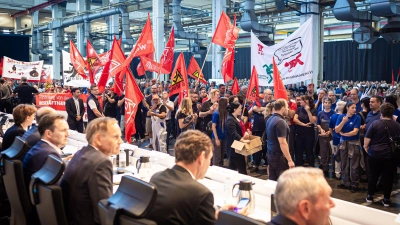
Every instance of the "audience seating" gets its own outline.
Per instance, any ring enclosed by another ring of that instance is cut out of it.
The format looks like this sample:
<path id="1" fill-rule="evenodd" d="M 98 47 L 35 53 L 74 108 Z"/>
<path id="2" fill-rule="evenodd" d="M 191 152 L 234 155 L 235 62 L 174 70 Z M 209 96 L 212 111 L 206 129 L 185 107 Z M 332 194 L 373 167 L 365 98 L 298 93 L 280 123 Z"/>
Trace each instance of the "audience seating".
<path id="1" fill-rule="evenodd" d="M 118 189 L 108 200 L 101 200 L 98 205 L 101 223 L 103 225 L 155 225 L 157 224 L 153 221 L 145 219 L 146 216 L 152 208 L 156 200 L 157 192 L 155 185 L 151 184 L 130 176 L 123 176 Z"/>
<path id="2" fill-rule="evenodd" d="M 36 206 L 36 210 L 41 224 L 43 225 L 47 224 L 58 225 L 68 225 L 64 209 L 62 191 L 58 183 L 64 171 L 65 167 L 63 161 L 52 155 L 49 155 L 44 165 L 40 170 L 33 174 L 30 182 L 29 189 L 30 199 L 32 204 Z"/>
<path id="3" fill-rule="evenodd" d="M 6 114 L 4 117 L 3 115 L 0 121 L 0 136 L 3 137 L 4 137 L 4 134 L 3 127 L 6 123 L 8 121 L 8 117 Z"/>
<path id="4" fill-rule="evenodd" d="M 265 221 L 264 223 L 253 219 L 248 217 L 231 211 L 225 210 L 219 212 L 218 219 L 216 223 L 216 225 L 265 225 Z"/>
<path id="5" fill-rule="evenodd" d="M 20 137 L 16 137 L 11 147 L 1 152 L 0 159 L 0 166 L 1 178 L 3 181 L 5 188 L 11 207 L 11 225 L 22 225 L 37 224 L 36 216 L 31 204 L 30 205 L 28 194 L 26 190 L 23 173 L 21 160 L 22 160 L 28 149 L 27 143 Z"/>

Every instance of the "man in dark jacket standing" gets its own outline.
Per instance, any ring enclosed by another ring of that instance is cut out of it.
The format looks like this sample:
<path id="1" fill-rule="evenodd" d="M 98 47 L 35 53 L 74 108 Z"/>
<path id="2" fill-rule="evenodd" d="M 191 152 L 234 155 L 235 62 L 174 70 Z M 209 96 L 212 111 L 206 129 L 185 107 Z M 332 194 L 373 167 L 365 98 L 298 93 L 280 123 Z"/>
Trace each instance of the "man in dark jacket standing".
<path id="1" fill-rule="evenodd" d="M 87 100 L 87 110 L 88 120 L 88 124 L 93 120 L 97 118 L 104 117 L 103 112 L 101 108 L 100 103 L 97 97 L 99 89 L 98 89 L 97 85 L 93 84 L 90 88 L 90 94 Z"/>
<path id="2" fill-rule="evenodd" d="M 13 92 L 12 97 L 18 96 L 18 104 L 30 104 L 30 106 L 33 102 L 33 95 L 38 93 L 38 90 L 32 86 L 27 83 L 27 78 L 23 76 L 20 80 L 21 83 L 15 88 Z"/>
<path id="3" fill-rule="evenodd" d="M 79 89 L 80 88 L 73 88 L 71 91 L 73 96 L 72 97 L 72 98 L 66 100 L 65 107 L 66 105 L 66 111 L 68 115 L 67 121 L 70 129 L 78 131 L 79 133 L 83 133 L 83 123 L 84 107 L 83 100 L 78 97 L 81 93 Z"/>

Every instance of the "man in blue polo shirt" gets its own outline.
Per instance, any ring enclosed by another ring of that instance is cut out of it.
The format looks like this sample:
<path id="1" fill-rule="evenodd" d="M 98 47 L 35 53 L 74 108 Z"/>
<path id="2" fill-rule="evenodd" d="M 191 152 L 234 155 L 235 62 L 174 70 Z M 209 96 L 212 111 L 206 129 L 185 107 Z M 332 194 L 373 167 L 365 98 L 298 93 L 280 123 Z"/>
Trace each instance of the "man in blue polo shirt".
<path id="1" fill-rule="evenodd" d="M 344 93 L 345 93 L 345 89 L 342 87 L 342 83 L 339 83 L 339 85 L 335 90 L 335 94 L 337 99 L 341 99 L 342 98 Z"/>
<path id="2" fill-rule="evenodd" d="M 362 110 L 360 99 L 359 101 L 358 90 L 355 88 L 353 88 L 350 92 L 350 97 L 351 101 L 349 101 L 356 104 L 356 113 L 358 113 L 362 111 L 363 109 Z"/>
<path id="3" fill-rule="evenodd" d="M 374 95 L 376 96 L 372 96 L 370 100 L 370 104 L 371 111 L 367 114 L 365 124 L 363 125 L 365 129 L 365 134 L 372 123 L 373 122 L 380 119 L 381 115 L 380 111 L 380 107 L 382 103 L 382 99 L 378 96 Z"/>

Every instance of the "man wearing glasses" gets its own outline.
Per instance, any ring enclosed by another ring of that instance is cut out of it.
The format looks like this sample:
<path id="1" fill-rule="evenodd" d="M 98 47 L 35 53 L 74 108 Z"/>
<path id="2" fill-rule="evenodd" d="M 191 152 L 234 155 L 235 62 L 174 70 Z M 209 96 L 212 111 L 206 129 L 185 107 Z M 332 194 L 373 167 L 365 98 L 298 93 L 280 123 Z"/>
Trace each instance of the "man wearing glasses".
<path id="1" fill-rule="evenodd" d="M 93 120 L 100 117 L 104 117 L 103 112 L 101 108 L 100 103 L 97 97 L 98 93 L 98 89 L 97 85 L 94 84 L 90 86 L 90 94 L 87 100 L 87 106 L 88 124 Z"/>
<path id="2" fill-rule="evenodd" d="M 79 132 L 79 133 L 83 133 L 83 123 L 84 107 L 83 100 L 79 98 L 79 97 L 81 93 L 79 89 L 80 88 L 74 88 L 70 91 L 72 91 L 72 98 L 66 100 L 65 107 L 66 105 L 66 110 L 68 115 L 67 122 L 71 130 L 75 130 Z"/>

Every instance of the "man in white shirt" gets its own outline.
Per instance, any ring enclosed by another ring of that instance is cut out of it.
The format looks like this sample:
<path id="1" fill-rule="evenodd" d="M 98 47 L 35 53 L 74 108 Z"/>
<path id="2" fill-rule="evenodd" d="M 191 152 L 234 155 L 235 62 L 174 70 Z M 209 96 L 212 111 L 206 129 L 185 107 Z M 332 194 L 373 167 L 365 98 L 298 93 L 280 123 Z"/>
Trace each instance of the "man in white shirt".
<path id="1" fill-rule="evenodd" d="M 67 144 L 67 139 L 69 135 L 69 128 L 64 116 L 60 114 L 47 114 L 41 118 L 38 127 L 39 133 L 41 136 L 41 140 L 34 146 L 29 150 L 24 158 L 23 163 L 23 169 L 26 185 L 28 185 L 32 175 L 33 174 L 42 168 L 47 159 L 48 155 L 53 155 L 61 159 L 62 152 L 61 149 L 63 147 Z"/>
<path id="2" fill-rule="evenodd" d="M 175 111 L 174 110 L 174 102 L 170 101 L 169 98 L 169 94 L 167 91 L 163 91 L 162 94 L 162 104 L 166 107 L 167 111 L 165 119 L 166 121 L 167 132 L 166 145 L 166 149 L 168 153 L 169 145 L 169 138 L 171 134 L 172 128 L 171 112 Z"/>
<path id="3" fill-rule="evenodd" d="M 84 107 L 83 100 L 79 98 L 81 92 L 79 88 L 73 88 L 71 91 L 73 96 L 69 99 L 67 99 L 65 105 L 67 114 L 68 114 L 67 122 L 71 130 L 75 130 L 79 132 L 79 133 L 83 133 L 83 123 Z"/>

